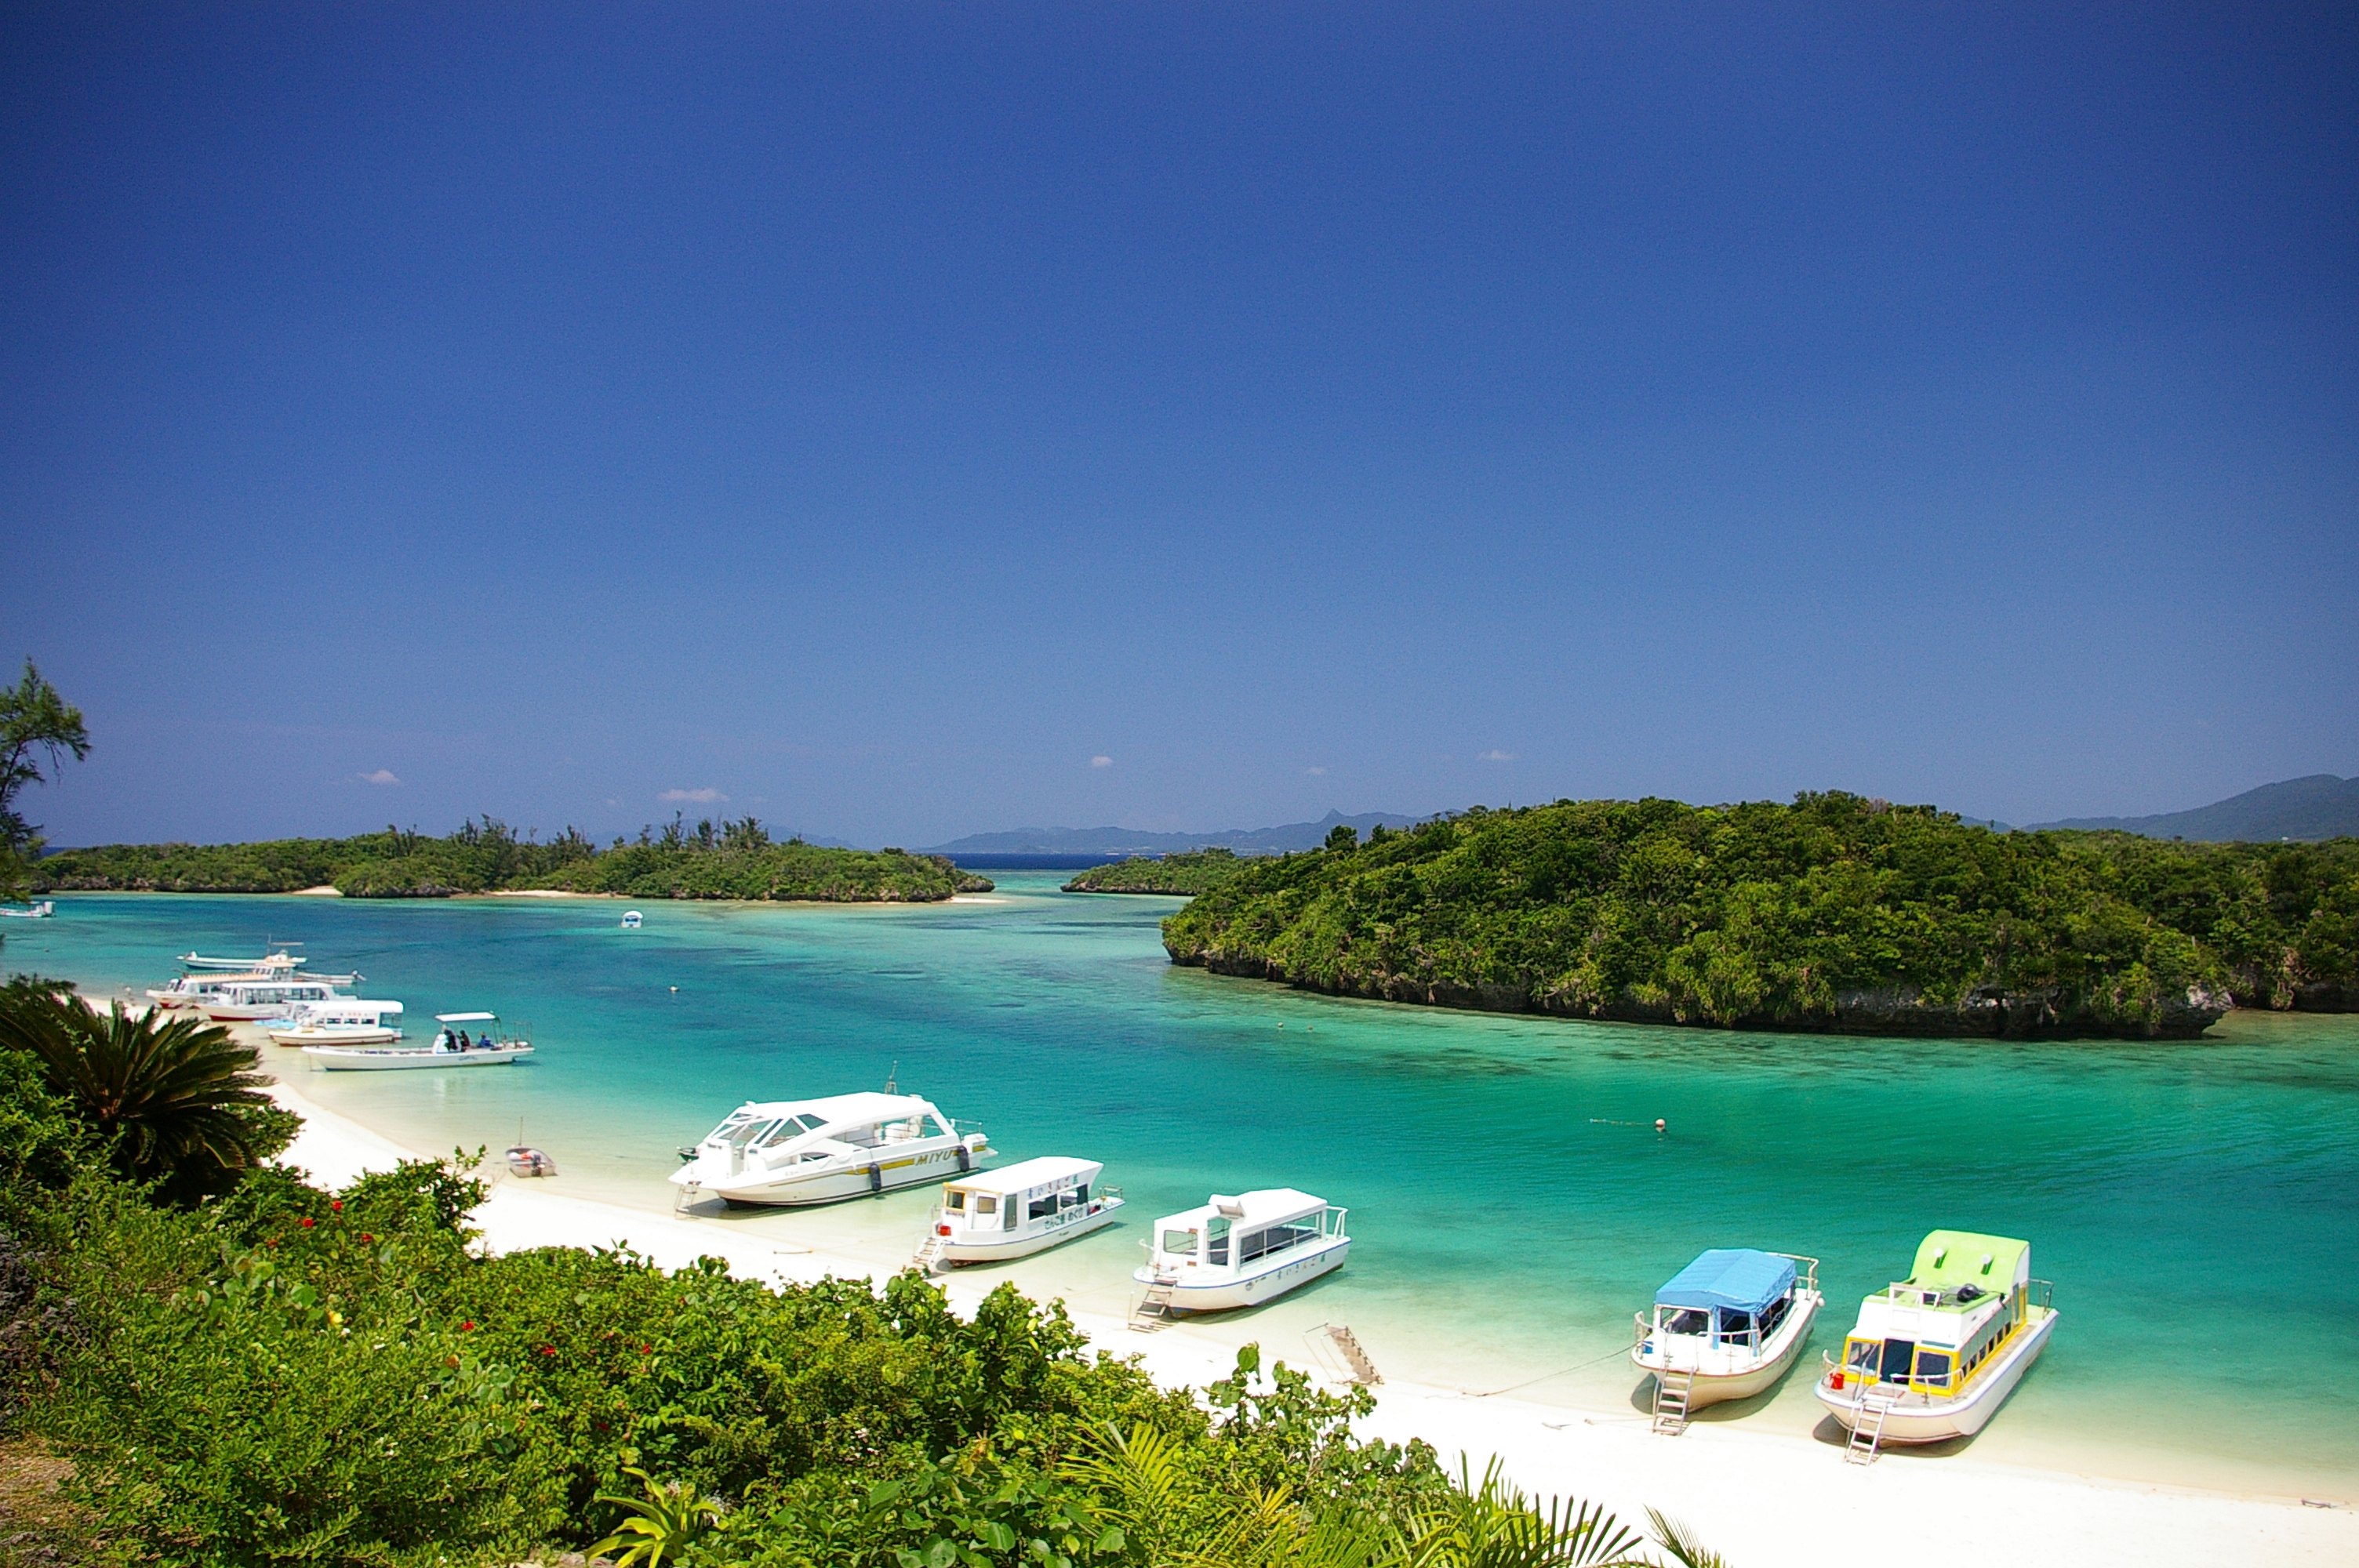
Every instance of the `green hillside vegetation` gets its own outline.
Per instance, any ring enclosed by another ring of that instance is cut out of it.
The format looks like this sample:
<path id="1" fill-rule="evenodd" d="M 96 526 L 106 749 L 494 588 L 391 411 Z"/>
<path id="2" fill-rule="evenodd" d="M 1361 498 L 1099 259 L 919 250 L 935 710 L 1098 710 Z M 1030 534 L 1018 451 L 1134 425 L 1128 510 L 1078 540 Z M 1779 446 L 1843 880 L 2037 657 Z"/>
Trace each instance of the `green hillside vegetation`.
<path id="1" fill-rule="evenodd" d="M 1159 858 L 1137 857 L 1085 870 L 1062 886 L 1069 892 L 1138 893 L 1199 895 L 1228 883 L 1245 861 L 1233 850 L 1223 848 L 1208 848 Z"/>
<path id="2" fill-rule="evenodd" d="M 1321 852 L 1256 861 L 1163 923 L 1172 960 L 1345 995 L 1582 1017 L 1767 1028 L 1999 1034 L 2183 1034 L 2200 1032 L 2235 997 L 2258 1005 L 2341 1008 L 2359 997 L 2359 841 L 2277 846 L 2182 845 L 2116 835 L 1992 833 L 1937 810 L 1829 794 L 1706 809 L 1668 801 L 1592 802 L 1467 814 L 1360 843 L 1343 832 Z"/>
<path id="3" fill-rule="evenodd" d="M 465 1217 L 485 1195 L 462 1162 L 407 1164 L 331 1193 L 278 1168 L 240 1163 L 225 1194 L 184 1203 L 106 1153 L 114 1141 L 58 1068 L 17 1042 L 56 1034 L 60 1005 L 20 987 L 0 997 L 0 1459 L 67 1471 L 64 1496 L 33 1509 L 22 1487 L 0 1494 L 0 1554 L 12 1563 L 484 1568 L 584 1552 L 682 1568 L 1254 1568 L 1313 1562 L 1371 1568 L 1469 1568 L 1480 1563 L 1649 1563 L 1636 1536 L 1597 1511 L 1531 1503 L 1497 1480 L 1445 1475 L 1431 1447 L 1355 1439 L 1350 1424 L 1373 1408 L 1365 1390 L 1334 1395 L 1246 1346 L 1233 1374 L 1199 1391 L 1158 1390 L 1134 1363 L 1091 1352 L 1059 1304 L 1036 1305 L 1005 1283 L 963 1318 L 919 1275 L 777 1288 L 735 1278 L 715 1259 L 670 1272 L 626 1252 L 550 1248 L 492 1257 L 473 1246 Z M 248 1116 L 248 1155 L 285 1146 L 291 1118 L 223 1099 L 224 1114 Z"/>
<path id="4" fill-rule="evenodd" d="M 818 848 L 795 839 L 776 843 L 754 817 L 687 825 L 680 819 L 601 849 L 574 828 L 545 842 L 488 817 L 436 838 L 394 828 L 346 839 L 292 839 L 245 844 L 117 846 L 64 851 L 39 862 L 31 874 L 40 891 L 151 891 L 193 892 L 288 892 L 327 884 L 353 898 L 440 897 L 507 890 L 558 890 L 641 897 L 852 902 L 931 902 L 993 887 L 988 880 L 960 871 L 945 859 L 891 849 L 873 851 Z"/>

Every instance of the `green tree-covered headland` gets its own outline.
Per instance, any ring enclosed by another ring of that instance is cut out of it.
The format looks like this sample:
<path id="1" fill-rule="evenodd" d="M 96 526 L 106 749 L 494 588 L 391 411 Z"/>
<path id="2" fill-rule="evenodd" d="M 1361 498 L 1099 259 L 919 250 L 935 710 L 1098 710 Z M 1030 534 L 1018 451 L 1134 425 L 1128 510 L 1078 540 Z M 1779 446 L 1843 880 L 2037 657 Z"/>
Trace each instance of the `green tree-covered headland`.
<path id="1" fill-rule="evenodd" d="M 635 897 L 852 902 L 930 902 L 994 886 L 940 857 L 816 847 L 796 839 L 775 842 L 755 818 L 671 824 L 601 849 L 573 828 L 544 842 L 488 817 L 440 838 L 396 829 L 342 839 L 296 839 L 212 846 L 179 844 L 103 847 L 60 852 L 32 867 L 31 881 L 41 891 L 148 891 L 194 892 L 287 892 L 330 885 L 353 897 L 442 897 L 502 891 L 552 890 Z"/>
<path id="2" fill-rule="evenodd" d="M 1216 847 L 1169 855 L 1161 858 L 1136 857 L 1085 870 L 1063 885 L 1062 892 L 1082 892 L 1199 895 L 1228 882 L 1245 861 L 1233 850 Z"/>
<path id="3" fill-rule="evenodd" d="M 460 1163 L 411 1163 L 331 1193 L 257 1160 L 286 1144 L 295 1121 L 247 1088 L 254 1054 L 216 1028 L 98 1015 L 21 983 L 0 994 L 0 1463 L 65 1471 L 66 1493 L 27 1519 L 24 1486 L 0 1492 L 0 1556 L 12 1563 L 141 1563 L 165 1568 L 482 1568 L 587 1551 L 649 1568 L 1252 1568 L 1316 1563 L 1386 1568 L 1656 1562 L 1636 1535 L 1596 1510 L 1532 1503 L 1498 1480 L 1447 1476 L 1430 1447 L 1356 1439 L 1350 1426 L 1374 1406 L 1364 1389 L 1334 1394 L 1246 1349 L 1233 1374 L 1200 1391 L 1158 1389 L 1134 1363 L 1092 1351 L 1059 1305 L 1038 1306 L 1004 1284 L 964 1318 L 918 1274 L 770 1289 L 710 1259 L 670 1271 L 625 1252 L 553 1248 L 485 1256 L 465 1226 L 485 1190 Z"/>
<path id="4" fill-rule="evenodd" d="M 2232 1004 L 2343 1011 L 2359 1004 L 2359 839 L 2300 845 L 2179 844 L 2117 834 L 1994 833 L 1937 810 L 1826 793 L 1777 803 L 1701 809 L 1672 801 L 1588 802 L 1462 815 L 1359 844 L 1343 834 L 1323 851 L 1255 861 L 1162 923 L 1172 961 L 1339 994 L 1436 1005 L 1748 1028 L 1991 1035 L 2193 1035 Z"/>

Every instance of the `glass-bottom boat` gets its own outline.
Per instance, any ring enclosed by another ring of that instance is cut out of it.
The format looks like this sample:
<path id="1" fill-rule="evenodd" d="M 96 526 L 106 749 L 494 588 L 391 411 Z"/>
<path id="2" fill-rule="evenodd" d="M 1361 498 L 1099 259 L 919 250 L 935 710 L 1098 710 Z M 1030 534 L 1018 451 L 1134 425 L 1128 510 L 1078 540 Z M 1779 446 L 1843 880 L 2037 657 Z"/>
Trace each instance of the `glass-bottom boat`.
<path id="1" fill-rule="evenodd" d="M 1824 1357 L 1816 1396 L 1859 1443 L 1908 1444 L 1935 1443 L 1977 1433 L 1989 1422 L 2045 1346 L 2058 1321 L 2049 1281 L 2032 1279 L 2027 1241 L 1960 1231 L 1935 1230 L 1919 1245 L 1909 1277 L 1865 1298 L 1839 1362 Z"/>
<path id="2" fill-rule="evenodd" d="M 1823 1299 L 1817 1286 L 1817 1259 L 1744 1249 L 1706 1250 L 1657 1292 L 1652 1314 L 1636 1314 L 1631 1359 L 1642 1371 L 1650 1372 L 1684 1414 L 1714 1403 L 1751 1397 L 1773 1386 L 1791 1369 L 1808 1338 Z"/>
<path id="3" fill-rule="evenodd" d="M 1343 1227 L 1346 1212 L 1322 1199 L 1293 1189 L 1271 1189 L 1230 1195 L 1214 1195 L 1205 1206 L 1157 1220 L 1152 1238 L 1143 1241 L 1150 1259 L 1133 1277 L 1147 1288 L 1147 1300 L 1165 1314 L 1227 1309 L 1266 1303 L 1343 1265 L 1351 1243 Z"/>
<path id="4" fill-rule="evenodd" d="M 1098 1187 L 1102 1163 L 1071 1157 L 1050 1156 L 1033 1159 L 990 1173 L 976 1173 L 945 1184 L 942 1199 L 930 1217 L 914 1260 L 919 1268 L 1004 1260 L 1032 1255 L 1114 1223 L 1125 1203 L 1119 1188 Z"/>

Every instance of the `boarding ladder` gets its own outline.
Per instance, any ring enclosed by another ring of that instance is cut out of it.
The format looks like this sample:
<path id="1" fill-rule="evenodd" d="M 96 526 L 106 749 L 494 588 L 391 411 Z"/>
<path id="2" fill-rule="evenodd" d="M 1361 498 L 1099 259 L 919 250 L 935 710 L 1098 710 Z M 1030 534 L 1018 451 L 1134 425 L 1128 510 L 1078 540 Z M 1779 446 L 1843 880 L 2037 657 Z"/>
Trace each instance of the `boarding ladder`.
<path id="1" fill-rule="evenodd" d="M 1313 1358 L 1332 1381 L 1371 1386 L 1382 1383 L 1383 1379 L 1352 1331 L 1343 1324 L 1324 1323 L 1304 1332 Z M 1332 1371 L 1333 1363 L 1322 1353 L 1319 1342 L 1323 1339 L 1343 1365 L 1340 1376 Z"/>
<path id="2" fill-rule="evenodd" d="M 1897 1391 L 1888 1392 L 1879 1383 L 1863 1393 L 1858 1416 L 1852 1430 L 1846 1454 L 1846 1462 L 1864 1465 L 1873 1463 L 1878 1453 L 1884 1422 L 1899 1398 Z"/>
<path id="3" fill-rule="evenodd" d="M 1653 1431 L 1659 1434 L 1677 1435 L 1683 1432 L 1690 1420 L 1690 1403 L 1695 1373 L 1693 1368 L 1666 1368 L 1657 1374 L 1653 1415 Z"/>
<path id="4" fill-rule="evenodd" d="M 941 1236 L 935 1227 L 930 1226 L 914 1251 L 911 1265 L 924 1274 L 930 1275 L 935 1272 L 947 1249 L 949 1239 Z"/>
<path id="5" fill-rule="evenodd" d="M 1128 1327 L 1135 1332 L 1155 1333 L 1169 1325 L 1172 1321 L 1172 1284 L 1159 1281 L 1149 1285 L 1140 1300 L 1135 1303 L 1129 1315 Z"/>

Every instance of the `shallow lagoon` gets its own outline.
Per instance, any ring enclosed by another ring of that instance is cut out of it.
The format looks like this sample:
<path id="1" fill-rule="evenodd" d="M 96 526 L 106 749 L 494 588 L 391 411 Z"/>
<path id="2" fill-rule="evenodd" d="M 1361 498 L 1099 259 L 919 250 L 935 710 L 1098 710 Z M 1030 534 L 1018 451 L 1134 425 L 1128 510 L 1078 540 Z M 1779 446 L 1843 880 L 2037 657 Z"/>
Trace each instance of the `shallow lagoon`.
<path id="1" fill-rule="evenodd" d="M 302 1091 L 418 1147 L 505 1146 L 521 1125 L 582 1193 L 663 1208 L 675 1154 L 737 1101 L 900 1084 L 985 1127 L 1007 1158 L 1063 1152 L 1101 1159 L 1136 1206 L 1130 1224 L 1010 1271 L 1026 1289 L 1119 1313 L 1147 1219 L 1224 1189 L 1292 1184 L 1352 1207 L 1350 1267 L 1234 1330 L 1290 1355 L 1310 1324 L 1347 1321 L 1391 1376 L 1495 1390 L 1627 1416 L 1637 1380 L 1620 1359 L 1633 1310 L 1702 1247 L 1746 1244 L 1818 1255 L 1830 1301 L 1808 1358 L 1837 1345 L 1859 1297 L 1905 1269 L 1921 1233 L 1940 1224 L 2028 1237 L 2064 1316 L 2052 1347 L 1973 1452 L 1978 1458 L 2347 1498 L 2359 1465 L 2359 1019 L 2234 1016 L 2200 1043 L 2010 1044 L 1740 1034 L 1452 1013 L 1325 999 L 1169 967 L 1155 931 L 1176 900 L 1059 895 L 1056 874 L 1010 873 L 991 899 L 921 907 L 647 904 L 646 928 L 625 934 L 614 902 L 500 899 L 409 903 L 157 895 L 67 895 L 55 920 L 6 932 L 5 967 L 79 978 L 92 993 L 156 983 L 179 951 L 251 953 L 268 936 L 302 939 L 317 968 L 365 972 L 364 994 L 405 1000 L 415 1036 L 433 1011 L 487 1006 L 531 1025 L 540 1059 L 515 1070 L 393 1076 L 304 1074 Z M 781 1247 L 914 1238 L 929 1198 L 915 1193 L 818 1213 L 756 1217 Z M 1767 1400 L 1706 1414 L 1789 1432 L 1819 1424 L 1805 1376 Z"/>

